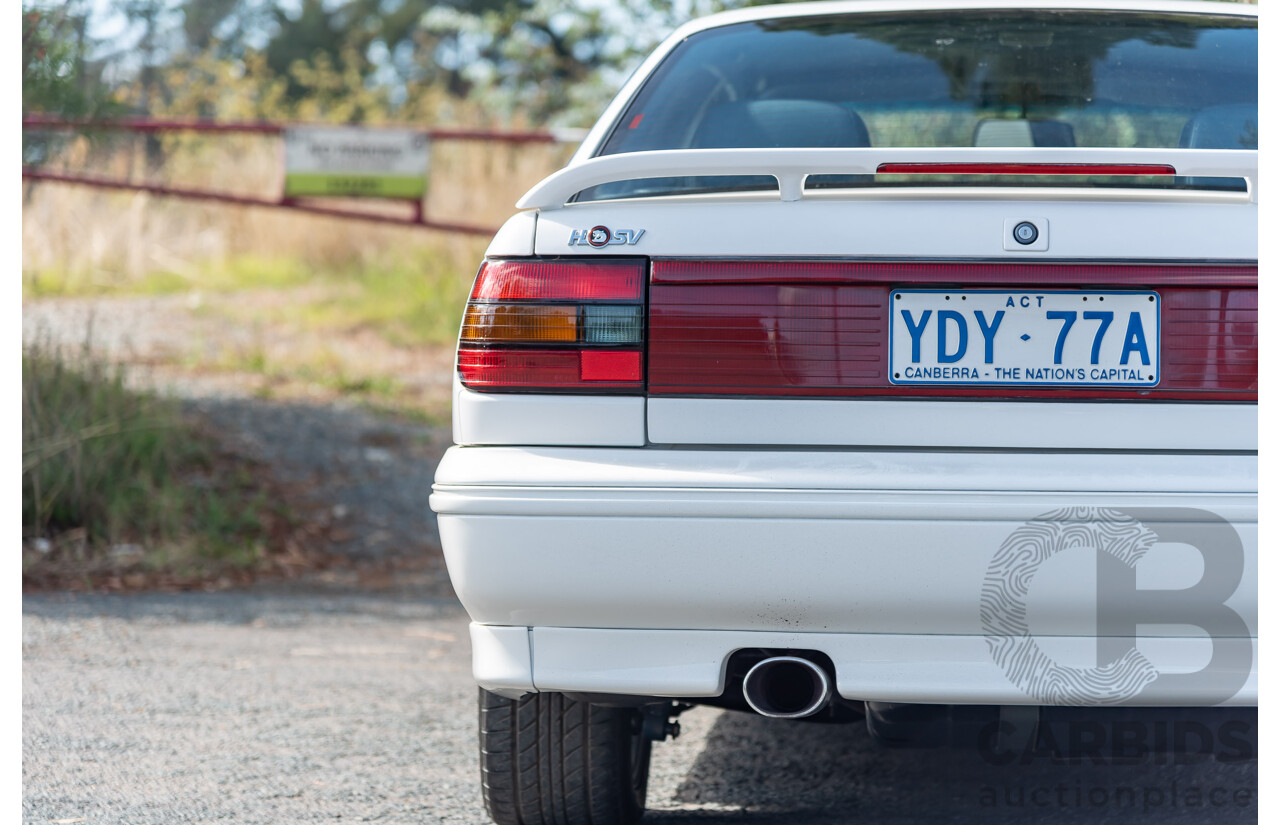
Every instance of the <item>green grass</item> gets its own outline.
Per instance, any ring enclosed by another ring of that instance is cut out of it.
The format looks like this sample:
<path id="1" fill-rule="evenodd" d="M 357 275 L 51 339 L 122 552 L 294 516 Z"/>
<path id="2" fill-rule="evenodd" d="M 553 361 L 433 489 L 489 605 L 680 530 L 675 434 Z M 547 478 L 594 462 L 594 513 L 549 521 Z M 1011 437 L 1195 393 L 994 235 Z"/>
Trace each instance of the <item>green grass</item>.
<path id="1" fill-rule="evenodd" d="M 291 353 L 285 359 L 274 359 L 262 347 L 252 347 L 247 349 L 231 352 L 212 362 L 190 360 L 185 364 L 193 369 L 210 368 L 220 371 L 251 374 L 263 376 L 278 384 L 293 382 L 331 391 L 340 395 L 352 395 L 392 401 L 403 397 L 408 389 L 395 377 L 382 374 L 355 374 L 345 368 L 338 357 L 324 347 Z"/>
<path id="2" fill-rule="evenodd" d="M 294 351 L 281 358 L 274 358 L 259 346 L 247 349 L 225 353 L 221 358 L 208 362 L 197 359 L 184 362 L 185 367 L 264 376 L 269 382 L 253 390 L 254 397 L 265 400 L 277 400 L 295 397 L 301 392 L 314 399 L 314 390 L 321 390 L 374 412 L 436 427 L 447 426 L 451 420 L 449 397 L 425 398 L 394 376 L 380 373 L 352 373 L 334 353 L 322 347 Z"/>
<path id="3" fill-rule="evenodd" d="M 316 273 L 316 281 L 337 287 L 330 297 L 274 308 L 272 314 L 282 320 L 294 321 L 313 328 L 368 329 L 376 332 L 391 343 L 404 346 L 431 344 L 453 344 L 456 340 L 463 310 L 479 259 L 462 261 L 457 256 L 435 250 L 384 256 L 339 270 Z"/>
<path id="4" fill-rule="evenodd" d="M 374 355 L 369 359 L 342 357 L 325 343 L 328 339 L 368 332 L 399 348 L 453 349 L 461 317 L 482 249 L 477 241 L 447 245 L 385 250 L 346 263 L 310 266 L 295 259 L 241 258 L 203 269 L 195 279 L 157 271 L 142 278 L 99 281 L 67 276 L 24 274 L 24 298 L 112 295 L 126 296 L 203 292 L 209 298 L 193 305 L 193 312 L 233 324 L 304 332 L 295 348 L 227 347 L 210 359 L 197 347 L 178 358 L 174 365 L 195 371 L 210 370 L 263 376 L 268 382 L 254 391 L 256 396 L 269 399 L 330 394 L 373 410 L 436 426 L 449 423 L 448 393 L 424 393 L 407 386 Z"/>
<path id="5" fill-rule="evenodd" d="M 43 550 L 23 553 L 24 576 L 87 574 L 127 569 L 189 576 L 252 568 L 263 559 L 267 539 L 263 516 L 271 507 L 251 469 L 220 457 L 215 445 L 184 419 L 173 402 L 128 389 L 119 370 L 99 363 L 83 352 L 67 358 L 36 345 L 25 350 L 22 359 L 23 534 L 29 546 L 43 546 Z"/>
<path id="6" fill-rule="evenodd" d="M 296 287 L 311 282 L 315 276 L 312 269 L 297 259 L 244 256 L 219 263 L 205 263 L 187 274 L 166 270 L 155 270 L 136 277 L 127 277 L 118 273 L 57 270 L 23 271 L 23 299 L 61 297 L 119 295 L 163 295 L 199 290 L 213 292 L 228 292 L 248 289 Z"/>
<path id="7" fill-rule="evenodd" d="M 370 329 L 397 345 L 452 344 L 456 339 L 462 312 L 482 252 L 476 244 L 462 244 L 460 249 L 421 247 L 408 250 L 384 250 L 361 259 L 312 266 L 296 258 L 243 257 L 201 266 L 192 276 L 159 270 L 137 277 L 57 271 L 23 272 L 23 299 L 115 295 L 161 295 L 196 291 L 226 293 L 262 289 L 285 290 L 307 286 L 328 288 L 304 300 L 255 303 L 249 296 L 239 305 L 240 314 L 258 320 L 295 322 L 311 328 Z"/>

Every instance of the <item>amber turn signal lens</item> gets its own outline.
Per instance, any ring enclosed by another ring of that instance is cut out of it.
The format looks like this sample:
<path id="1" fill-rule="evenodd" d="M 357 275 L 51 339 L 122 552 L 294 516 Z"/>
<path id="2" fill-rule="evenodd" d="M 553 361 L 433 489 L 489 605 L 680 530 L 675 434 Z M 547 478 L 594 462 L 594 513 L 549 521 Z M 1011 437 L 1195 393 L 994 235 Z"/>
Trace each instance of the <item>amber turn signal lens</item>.
<path id="1" fill-rule="evenodd" d="M 574 306 L 552 306 L 493 304 L 472 304 L 467 309 L 461 333 L 462 340 L 472 342 L 505 343 L 576 342 L 578 338 L 578 308 Z"/>

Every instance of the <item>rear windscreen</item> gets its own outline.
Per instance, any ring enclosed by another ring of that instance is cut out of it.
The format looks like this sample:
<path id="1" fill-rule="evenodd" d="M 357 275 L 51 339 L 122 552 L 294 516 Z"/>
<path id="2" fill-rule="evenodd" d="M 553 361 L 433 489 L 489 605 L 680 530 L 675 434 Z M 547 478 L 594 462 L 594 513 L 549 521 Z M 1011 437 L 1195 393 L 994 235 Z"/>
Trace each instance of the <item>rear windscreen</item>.
<path id="1" fill-rule="evenodd" d="M 618 122 L 599 154 L 675 149 L 751 147 L 967 147 L 972 146 L 1257 149 L 1257 28 L 1253 18 L 1125 12 L 971 10 L 788 18 L 736 24 L 697 33 L 676 47 L 654 72 Z M 735 188 L 753 188 L 773 182 L 740 180 Z"/>

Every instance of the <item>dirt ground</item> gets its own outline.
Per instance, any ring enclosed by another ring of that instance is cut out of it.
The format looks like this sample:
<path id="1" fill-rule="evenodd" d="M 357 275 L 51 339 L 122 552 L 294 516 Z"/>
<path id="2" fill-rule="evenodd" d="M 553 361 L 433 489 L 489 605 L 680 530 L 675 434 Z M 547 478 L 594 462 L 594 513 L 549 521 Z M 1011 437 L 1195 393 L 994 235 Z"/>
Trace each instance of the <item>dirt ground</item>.
<path id="1" fill-rule="evenodd" d="M 351 562 L 315 573 L 315 585 L 409 588 L 438 595 L 451 595 L 428 498 L 436 464 L 452 440 L 447 417 L 452 355 L 438 347 L 394 347 L 366 329 L 338 332 L 270 326 L 218 311 L 237 302 L 285 300 L 279 293 L 259 292 L 247 295 L 52 299 L 28 302 L 23 309 L 23 339 L 74 350 L 87 346 L 96 354 L 126 366 L 131 382 L 177 398 L 234 456 L 268 467 L 295 499 L 288 504 L 300 516 L 320 524 L 327 551 Z M 396 402 L 426 413 L 414 416 L 391 411 L 327 384 L 294 375 L 264 374 L 243 356 L 251 352 L 284 363 L 322 345 L 344 375 L 393 376 L 406 396 Z"/>

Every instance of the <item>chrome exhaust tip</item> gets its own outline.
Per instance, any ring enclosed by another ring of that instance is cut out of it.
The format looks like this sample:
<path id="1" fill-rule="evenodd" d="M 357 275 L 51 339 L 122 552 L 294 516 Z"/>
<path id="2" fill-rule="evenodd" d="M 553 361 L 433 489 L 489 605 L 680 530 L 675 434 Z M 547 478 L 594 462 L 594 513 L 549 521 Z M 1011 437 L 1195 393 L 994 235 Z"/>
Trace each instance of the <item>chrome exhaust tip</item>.
<path id="1" fill-rule="evenodd" d="M 813 715 L 826 707 L 832 696 L 830 679 L 824 669 L 808 659 L 792 656 L 778 656 L 765 659 L 755 664 L 746 674 L 743 681 L 743 694 L 748 705 L 760 715 L 773 718 L 802 718 Z"/>

